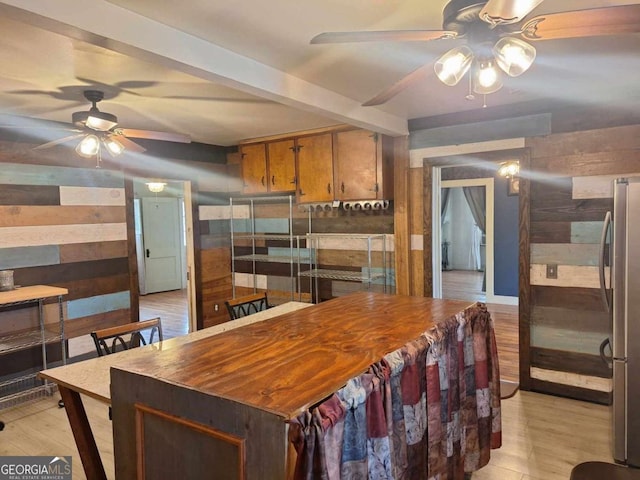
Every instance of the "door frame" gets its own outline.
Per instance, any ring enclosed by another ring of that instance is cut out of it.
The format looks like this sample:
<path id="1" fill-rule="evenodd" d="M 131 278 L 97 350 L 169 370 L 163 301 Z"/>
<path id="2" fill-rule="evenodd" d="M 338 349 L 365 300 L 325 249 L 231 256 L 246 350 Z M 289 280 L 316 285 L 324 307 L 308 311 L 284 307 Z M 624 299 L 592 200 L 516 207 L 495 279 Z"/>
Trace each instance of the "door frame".
<path id="1" fill-rule="evenodd" d="M 433 291 L 433 264 L 435 257 L 440 258 L 439 247 L 435 250 L 432 232 L 432 223 L 434 204 L 432 192 L 434 183 L 432 178 L 438 174 L 437 183 L 439 189 L 440 183 L 439 170 L 433 167 L 476 164 L 486 162 L 499 162 L 516 158 L 520 163 L 519 202 L 519 300 L 518 304 L 519 318 L 519 373 L 520 389 L 531 390 L 530 361 L 530 321 L 531 315 L 530 260 L 530 182 L 531 162 L 530 149 L 524 145 L 524 139 L 508 139 L 465 145 L 455 145 L 444 147 L 432 147 L 411 151 L 411 158 L 421 158 L 423 166 L 423 233 L 424 291 L 426 296 Z"/>
<path id="2" fill-rule="evenodd" d="M 487 303 L 496 303 L 494 292 L 494 178 L 485 178 L 465 179 L 442 181 L 440 175 L 442 167 L 434 167 L 433 203 L 433 258 L 433 298 L 442 298 L 442 275 L 441 248 L 435 248 L 441 244 L 441 188 L 457 188 L 471 186 L 485 186 L 485 237 L 486 241 L 485 258 L 485 265 L 486 281 L 485 290 Z M 437 174 L 434 173 L 437 168 Z"/>
<path id="3" fill-rule="evenodd" d="M 168 179 L 160 179 L 156 181 L 162 181 L 182 184 L 184 204 L 185 237 L 186 245 L 186 263 L 187 283 L 188 323 L 189 333 L 197 330 L 196 274 L 195 257 L 194 226 L 193 195 L 192 182 L 188 180 Z M 138 257 L 141 253 L 135 247 L 134 212 L 133 201 L 135 194 L 133 186 L 135 182 L 149 178 L 143 175 L 138 175 L 128 181 L 130 192 L 131 204 L 129 216 L 129 244 L 135 254 L 129 263 L 131 268 L 133 260 L 135 267 L 135 277 L 133 274 L 131 284 L 132 298 L 131 304 L 132 314 L 132 321 L 139 321 L 139 293 L 138 280 L 139 272 L 137 267 L 138 263 Z"/>

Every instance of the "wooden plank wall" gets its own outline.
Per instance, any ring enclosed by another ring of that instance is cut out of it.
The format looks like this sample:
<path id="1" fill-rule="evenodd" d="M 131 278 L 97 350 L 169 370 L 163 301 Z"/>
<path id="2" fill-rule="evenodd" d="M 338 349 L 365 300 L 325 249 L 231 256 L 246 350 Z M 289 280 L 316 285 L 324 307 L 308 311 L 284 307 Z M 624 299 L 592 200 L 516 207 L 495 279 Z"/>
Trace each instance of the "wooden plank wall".
<path id="1" fill-rule="evenodd" d="M 611 393 L 610 371 L 599 357 L 599 345 L 609 334 L 612 322 L 602 303 L 599 290 L 598 261 L 598 247 L 605 213 L 613 209 L 612 188 L 614 178 L 640 174 L 640 126 L 635 125 L 552 135 L 527 139 L 531 154 L 531 199 L 530 203 L 531 253 L 530 281 L 531 285 L 530 331 L 531 385 L 532 389 L 605 403 L 609 402 Z M 547 265 L 557 265 L 557 278 L 547 278 Z"/>
<path id="2" fill-rule="evenodd" d="M 72 337 L 87 333 L 98 325 L 129 322 L 129 270 L 127 256 L 127 232 L 123 173 L 94 168 L 93 164 L 85 168 L 45 165 L 26 165 L 0 158 L 3 163 L 0 178 L 0 269 L 14 269 L 14 283 L 18 285 L 46 284 L 68 288 L 69 294 L 65 299 L 67 336 Z M 33 325 L 35 313 L 23 312 L 24 322 L 10 321 L 15 328 L 27 328 Z M 13 312 L 0 313 L 0 323 L 5 323 L 5 317 L 14 316 Z M 47 316 L 47 323 L 55 320 Z"/>

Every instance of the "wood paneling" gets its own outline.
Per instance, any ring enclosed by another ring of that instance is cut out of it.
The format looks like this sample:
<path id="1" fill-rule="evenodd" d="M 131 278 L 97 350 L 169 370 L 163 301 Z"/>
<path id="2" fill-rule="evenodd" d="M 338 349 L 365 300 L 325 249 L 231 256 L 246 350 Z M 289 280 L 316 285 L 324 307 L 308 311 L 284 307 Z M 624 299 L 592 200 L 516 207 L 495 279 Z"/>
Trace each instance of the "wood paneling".
<path id="1" fill-rule="evenodd" d="M 532 264 L 530 270 L 530 281 L 531 285 L 544 285 L 560 287 L 599 288 L 600 284 L 598 266 L 557 265 L 557 278 L 547 278 L 547 266 L 540 264 Z"/>
<path id="2" fill-rule="evenodd" d="M 7 227 L 0 228 L 0 248 L 4 248 L 60 244 L 68 244 L 123 240 L 127 238 L 126 223 L 112 223 L 104 224 L 98 223 L 89 225 L 84 224 L 68 225 L 33 226 Z"/>
<path id="3" fill-rule="evenodd" d="M 392 234 L 394 230 L 394 213 L 391 209 L 388 211 L 351 212 L 346 212 L 342 210 L 326 214 L 322 213 L 316 214 L 314 212 L 312 219 L 312 231 L 315 233 L 338 233 L 343 232 L 369 234 L 377 234 L 381 233 Z M 306 234 L 309 230 L 309 223 L 307 218 L 296 218 L 293 222 L 293 230 L 295 234 Z"/>
<path id="4" fill-rule="evenodd" d="M 564 371 L 580 375 L 584 375 L 605 378 L 611 378 L 611 370 L 603 360 L 598 356 L 572 352 L 567 352 L 549 349 L 532 347 L 531 352 L 531 358 L 532 366 L 548 370 Z"/>
<path id="5" fill-rule="evenodd" d="M 57 282 L 56 285 L 65 288 L 69 289 L 69 294 L 64 297 L 65 300 L 71 300 L 124 291 L 129 289 L 129 273 L 122 273 L 116 275 L 90 278 L 92 280 L 82 279 L 66 282 Z"/>
<path id="6" fill-rule="evenodd" d="M 532 379 L 530 387 L 531 390 L 548 394 L 591 402 L 606 405 L 611 405 L 612 396 L 611 392 L 603 392 L 590 389 L 577 387 L 569 385 L 555 383 L 543 380 L 536 379 Z"/>
<path id="7" fill-rule="evenodd" d="M 14 276 L 14 283 L 21 285 L 33 285 L 42 284 L 53 285 L 80 280 L 89 281 L 93 278 L 110 276 L 129 273 L 127 258 L 118 258 L 93 261 L 27 268 L 15 271 Z"/>
<path id="8" fill-rule="evenodd" d="M 112 258 L 127 257 L 128 253 L 127 248 L 127 243 L 124 239 L 119 241 L 101 242 L 93 242 L 68 245 L 60 245 L 60 263 L 68 263 L 107 259 Z"/>
<path id="9" fill-rule="evenodd" d="M 530 288 L 531 280 L 530 275 L 531 253 L 530 249 L 532 233 L 531 224 L 531 203 L 532 199 L 531 182 L 526 174 L 531 168 L 531 153 L 529 149 L 525 149 L 518 155 L 521 171 L 525 173 L 520 177 L 519 192 L 519 226 L 518 230 L 519 240 L 519 272 L 518 279 L 519 285 L 518 289 L 519 301 L 519 333 L 518 331 L 520 345 L 519 352 L 519 379 L 521 388 L 526 390 L 531 388 L 530 365 L 530 345 L 531 341 L 530 332 L 531 293 Z"/>
<path id="10" fill-rule="evenodd" d="M 531 262 L 535 264 L 554 264 L 573 265 L 594 266 L 598 265 L 599 253 L 599 244 L 578 244 L 556 243 L 545 243 L 539 244 L 535 243 L 531 243 Z"/>
<path id="11" fill-rule="evenodd" d="M 531 377 L 535 379 L 555 383 L 586 389 L 598 391 L 607 393 L 612 391 L 612 383 L 611 379 L 577 374 L 564 371 L 548 370 L 536 367 L 531 367 Z"/>
<path id="12" fill-rule="evenodd" d="M 79 336 L 86 335 L 95 330 L 111 326 L 123 325 L 131 322 L 130 308 L 125 309 L 110 311 L 72 320 L 65 321 L 65 334 L 67 338 L 74 338 Z"/>
<path id="13" fill-rule="evenodd" d="M 114 206 L 124 206 L 126 203 L 125 192 L 124 188 L 81 187 L 70 186 L 60 186 L 60 205 L 91 205 Z"/>
<path id="14" fill-rule="evenodd" d="M 116 188 L 123 187 L 123 178 L 121 173 L 106 169 L 86 168 L 76 168 L 57 166 L 32 165 L 21 163 L 4 163 L 3 168 L 0 172 L 0 184 L 26 185 L 69 186 Z M 79 163 L 83 163 L 87 160 L 79 159 Z M 42 151 L 32 153 L 39 155 Z M 74 154 L 75 159 L 79 158 Z"/>
<path id="15" fill-rule="evenodd" d="M 395 258 L 396 292 L 402 295 L 407 295 L 411 293 L 410 242 L 410 216 L 409 193 L 407 187 L 409 180 L 409 160 L 408 137 L 395 137 L 393 153 L 394 161 L 394 232 L 398 253 Z"/>
<path id="16" fill-rule="evenodd" d="M 582 308 L 576 309 L 563 306 L 546 306 L 534 305 L 532 309 L 531 318 L 531 324 L 536 325 L 543 325 L 557 327 L 565 327 L 569 326 L 580 332 L 601 332 L 604 340 L 607 334 L 610 329 L 611 325 L 610 313 L 600 310 L 590 310 Z"/>
<path id="17" fill-rule="evenodd" d="M 599 198 L 595 199 L 583 199 L 573 200 L 572 195 L 572 183 L 569 177 L 552 181 L 531 182 L 531 222 L 583 221 L 594 221 L 601 220 L 608 211 L 612 209 L 612 200 Z"/>
<path id="18" fill-rule="evenodd" d="M 21 185 L 2 184 L 0 187 L 0 205 L 6 205 L 10 206 L 21 205 L 60 205 L 60 196 L 59 187 L 55 186 L 43 186 Z"/>
<path id="19" fill-rule="evenodd" d="M 17 247 L 0 249 L 0 269 L 11 269 L 44 265 L 51 265 L 60 263 L 60 257 L 59 246 L 55 245 L 44 245 L 33 247 Z"/>
<path id="20" fill-rule="evenodd" d="M 561 307 L 578 310 L 605 311 L 601 295 L 599 288 L 580 288 L 572 287 L 556 288 L 552 286 L 547 286 L 531 285 L 531 299 L 532 305 L 540 306 Z"/>
<path id="21" fill-rule="evenodd" d="M 543 137 L 527 138 L 527 145 L 533 150 L 535 158 L 550 157 L 558 157 L 591 153 L 613 153 L 621 151 L 640 149 L 640 138 L 637 125 L 601 129 L 599 130 L 578 131 L 571 133 L 550 135 Z M 578 170 L 582 176 L 592 174 Z"/>
<path id="22" fill-rule="evenodd" d="M 532 221 L 530 225 L 530 235 L 531 243 L 569 243 L 571 240 L 571 227 L 572 223 L 567 221 L 534 222 Z"/>
<path id="23" fill-rule="evenodd" d="M 38 206 L 13 204 L 9 206 L 0 206 L 0 227 L 46 225 L 85 224 L 102 223 L 125 223 L 125 210 L 120 207 L 74 206 Z"/>

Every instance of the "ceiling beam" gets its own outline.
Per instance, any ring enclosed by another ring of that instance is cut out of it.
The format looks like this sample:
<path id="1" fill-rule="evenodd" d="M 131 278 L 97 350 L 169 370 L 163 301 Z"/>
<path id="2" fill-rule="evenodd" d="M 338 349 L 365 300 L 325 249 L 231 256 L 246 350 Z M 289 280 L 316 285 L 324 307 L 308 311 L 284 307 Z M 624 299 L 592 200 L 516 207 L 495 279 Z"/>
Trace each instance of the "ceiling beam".
<path id="1" fill-rule="evenodd" d="M 57 0 L 53 2 L 38 0 L 1 0 L 0 12 L 14 19 L 60 34 L 186 73 L 295 108 L 332 118 L 341 123 L 346 123 L 393 136 L 408 135 L 407 120 L 371 107 L 363 107 L 357 101 L 256 61 L 103 0 Z"/>

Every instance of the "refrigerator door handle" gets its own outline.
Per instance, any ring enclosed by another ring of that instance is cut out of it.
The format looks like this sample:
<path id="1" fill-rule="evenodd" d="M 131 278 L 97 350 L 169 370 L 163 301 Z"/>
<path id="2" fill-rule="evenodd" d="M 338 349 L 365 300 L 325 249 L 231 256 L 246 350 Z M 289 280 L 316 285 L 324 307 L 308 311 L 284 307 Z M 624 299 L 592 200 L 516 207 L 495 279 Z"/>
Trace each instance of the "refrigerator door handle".
<path id="1" fill-rule="evenodd" d="M 613 353 L 612 353 L 610 339 L 608 338 L 601 343 L 599 348 L 600 356 L 603 362 L 607 364 L 609 368 L 612 368 L 613 364 Z M 607 346 L 608 346 L 611 353 L 609 356 L 605 353 Z"/>
<path id="2" fill-rule="evenodd" d="M 605 279 L 605 271 L 606 267 L 605 263 L 607 233 L 611 224 L 612 217 L 610 211 L 608 211 L 605 216 L 601 237 L 599 255 L 599 273 L 601 293 L 603 304 L 607 312 L 611 312 L 611 301 L 607 291 L 607 287 Z"/>

